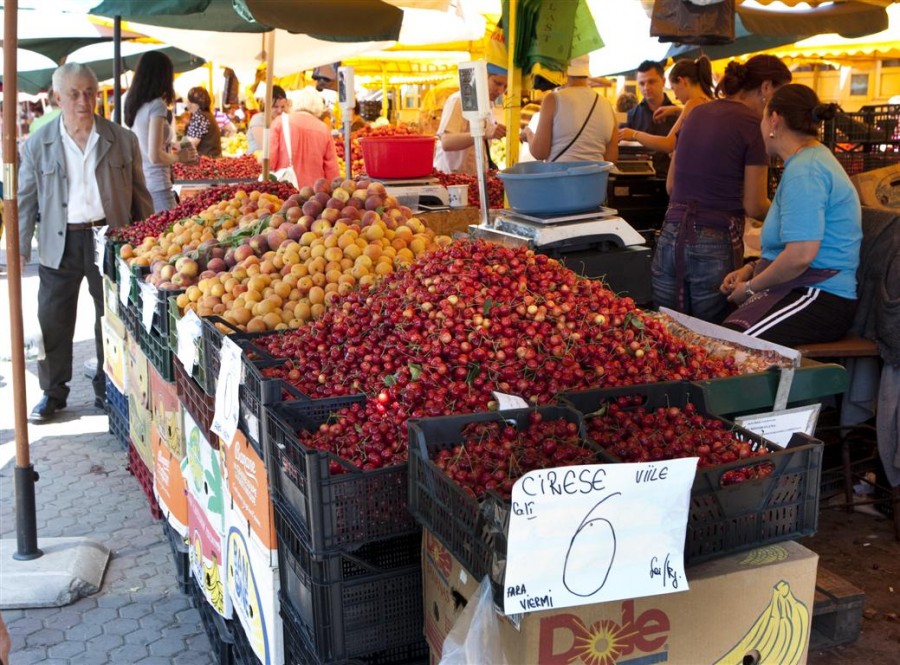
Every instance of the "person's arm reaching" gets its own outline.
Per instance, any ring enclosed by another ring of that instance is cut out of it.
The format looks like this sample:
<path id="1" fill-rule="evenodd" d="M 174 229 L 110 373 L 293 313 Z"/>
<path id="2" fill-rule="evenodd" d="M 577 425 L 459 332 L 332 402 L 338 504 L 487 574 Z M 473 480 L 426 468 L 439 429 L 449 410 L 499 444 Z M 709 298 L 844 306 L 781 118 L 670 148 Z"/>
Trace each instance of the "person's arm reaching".
<path id="1" fill-rule="evenodd" d="M 768 212 L 771 202 L 768 197 L 768 166 L 762 165 L 749 165 L 745 167 L 744 186 L 743 205 L 746 214 L 755 219 L 763 220 Z"/>

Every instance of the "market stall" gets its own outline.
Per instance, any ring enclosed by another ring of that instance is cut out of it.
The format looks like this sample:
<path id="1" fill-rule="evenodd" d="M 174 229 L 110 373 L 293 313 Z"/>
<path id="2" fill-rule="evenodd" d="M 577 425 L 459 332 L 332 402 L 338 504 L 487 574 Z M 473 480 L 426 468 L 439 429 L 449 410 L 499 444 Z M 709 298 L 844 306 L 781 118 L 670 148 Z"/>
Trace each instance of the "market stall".
<path id="1" fill-rule="evenodd" d="M 813 620 L 817 555 L 793 541 L 816 531 L 824 447 L 792 411 L 845 389 L 844 368 L 801 360 L 799 353 L 666 312 L 647 312 L 650 250 L 627 216 L 605 206 L 611 163 L 522 165 L 479 177 L 433 171 L 434 136 L 398 126 L 356 131 L 344 159 L 354 176 L 300 183 L 260 182 L 253 157 L 180 166 L 175 181 L 197 190 L 171 210 L 110 233 L 101 246 L 106 312 L 103 325 L 109 423 L 172 549 L 179 584 L 196 602 L 218 663 L 435 663 L 458 648 L 461 662 L 617 662 L 625 655 L 672 662 L 805 662 Z M 493 111 L 477 93 L 465 109 L 475 119 Z M 782 429 L 738 424 L 734 418 L 750 414 Z M 711 632 L 725 611 L 733 620 Z"/>

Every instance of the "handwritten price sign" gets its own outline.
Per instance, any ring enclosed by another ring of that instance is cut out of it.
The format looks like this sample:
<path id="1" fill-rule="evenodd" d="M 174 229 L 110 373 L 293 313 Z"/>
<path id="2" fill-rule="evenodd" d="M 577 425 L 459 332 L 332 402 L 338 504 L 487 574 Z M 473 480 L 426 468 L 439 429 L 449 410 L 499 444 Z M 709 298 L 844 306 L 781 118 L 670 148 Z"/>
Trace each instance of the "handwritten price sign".
<path id="1" fill-rule="evenodd" d="M 242 353 L 241 348 L 225 336 L 220 351 L 220 368 L 216 387 L 214 416 L 211 429 L 225 441 L 232 441 L 238 425 L 239 409 L 239 397 L 238 393 L 242 375 L 241 357 Z"/>
<path id="2" fill-rule="evenodd" d="M 688 590 L 683 557 L 690 493 L 696 471 L 697 457 L 651 463 L 588 465 L 538 470 L 527 473 L 514 484 L 511 498 L 504 600 L 505 614 L 584 605 Z"/>

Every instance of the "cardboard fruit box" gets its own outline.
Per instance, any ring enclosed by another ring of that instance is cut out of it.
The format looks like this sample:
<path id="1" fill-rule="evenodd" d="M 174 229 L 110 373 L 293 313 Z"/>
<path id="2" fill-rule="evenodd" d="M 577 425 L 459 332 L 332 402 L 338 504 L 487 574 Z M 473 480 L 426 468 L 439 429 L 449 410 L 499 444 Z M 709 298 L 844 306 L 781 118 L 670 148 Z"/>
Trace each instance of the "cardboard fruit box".
<path id="1" fill-rule="evenodd" d="M 675 665 L 721 664 L 730 665 L 742 664 L 745 655 L 760 654 L 753 662 L 801 665 L 806 662 L 815 590 L 818 555 L 794 542 L 788 541 L 698 565 L 686 571 L 691 590 L 671 594 L 529 613 L 515 619 L 498 614 L 498 634 L 484 638 L 493 641 L 498 640 L 509 664 L 555 665 L 640 664 L 663 662 Z M 423 537 L 423 559 L 425 634 L 434 660 L 440 659 L 447 635 L 477 589 L 480 582 L 431 534 L 426 531 Z"/>

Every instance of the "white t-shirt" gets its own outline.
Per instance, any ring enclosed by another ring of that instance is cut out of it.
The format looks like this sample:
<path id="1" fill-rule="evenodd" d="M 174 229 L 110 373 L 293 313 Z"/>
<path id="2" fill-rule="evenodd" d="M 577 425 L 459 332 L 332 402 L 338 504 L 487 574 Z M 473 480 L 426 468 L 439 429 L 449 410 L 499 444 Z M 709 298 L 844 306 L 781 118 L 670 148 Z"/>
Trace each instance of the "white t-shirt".
<path id="1" fill-rule="evenodd" d="M 598 95 L 593 89 L 586 87 L 574 87 L 560 89 L 555 93 L 557 103 L 552 126 L 552 143 L 548 160 L 563 162 L 586 161 L 604 161 L 607 143 L 613 137 L 618 125 L 613 108 L 607 99 Z M 585 125 L 585 121 L 596 97 L 597 103 Z M 577 139 L 568 149 L 563 152 L 577 134 Z M 580 136 L 577 132 L 584 126 Z"/>
<path id="2" fill-rule="evenodd" d="M 444 151 L 439 139 L 436 144 L 434 160 L 434 168 L 440 171 L 450 173 L 463 173 L 475 175 L 477 171 L 474 144 L 465 149 L 456 151 Z M 440 123 L 437 133 L 438 139 L 445 133 L 470 133 L 470 123 L 463 117 L 459 90 L 449 96 L 444 105 Z M 491 118 L 486 120 L 486 129 L 485 136 L 490 135 L 495 121 Z M 489 154 L 485 146 L 485 155 Z"/>

